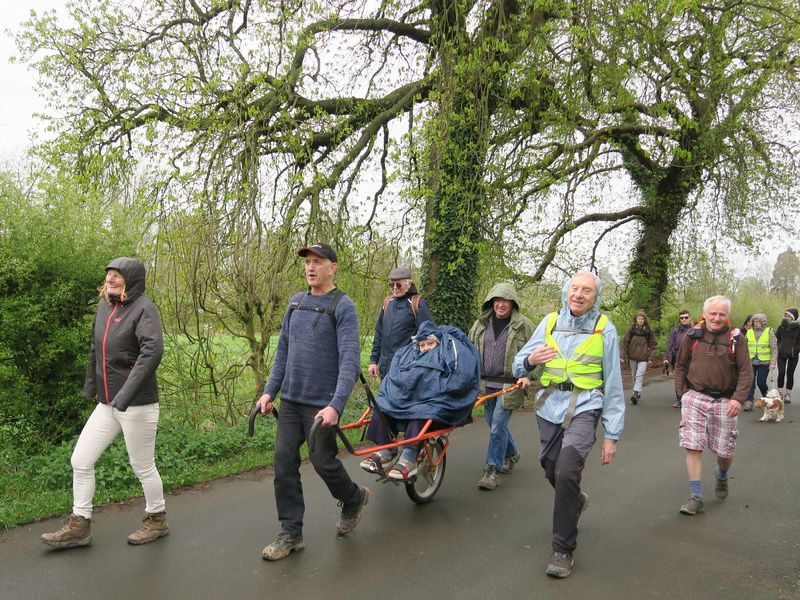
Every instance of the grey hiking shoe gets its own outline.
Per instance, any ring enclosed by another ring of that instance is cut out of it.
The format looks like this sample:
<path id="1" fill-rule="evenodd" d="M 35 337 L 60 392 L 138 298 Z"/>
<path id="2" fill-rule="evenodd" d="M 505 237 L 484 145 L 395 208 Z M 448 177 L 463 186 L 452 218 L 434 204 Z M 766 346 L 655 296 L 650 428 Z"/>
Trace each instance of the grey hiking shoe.
<path id="1" fill-rule="evenodd" d="M 483 470 L 484 474 L 478 483 L 478 488 L 486 490 L 495 490 L 500 484 L 500 479 L 495 465 L 487 464 Z"/>
<path id="2" fill-rule="evenodd" d="M 715 492 L 716 498 L 721 499 L 726 499 L 728 496 L 728 478 L 722 479 L 717 478 L 716 481 Z"/>
<path id="3" fill-rule="evenodd" d="M 287 532 L 281 532 L 274 542 L 265 547 L 262 552 L 262 558 L 265 560 L 273 561 L 282 559 L 286 557 L 293 551 L 302 550 L 304 546 L 302 535 L 293 535 Z"/>
<path id="4" fill-rule="evenodd" d="M 53 547 L 65 549 L 73 547 L 86 546 L 90 544 L 92 540 L 91 533 L 91 521 L 81 516 L 70 514 L 66 519 L 63 527 L 56 532 L 50 533 L 43 533 L 40 538 L 43 544 Z"/>
<path id="5" fill-rule="evenodd" d="M 571 573 L 571 569 L 574 564 L 574 560 L 571 554 L 559 552 L 554 552 L 551 556 L 546 570 L 546 574 L 552 577 L 559 578 L 567 578 Z"/>
<path id="6" fill-rule="evenodd" d="M 166 520 L 166 512 L 162 511 L 158 513 L 145 513 L 143 520 L 138 529 L 127 537 L 127 542 L 132 545 L 138 545 L 150 543 L 164 536 L 168 535 L 169 529 Z"/>
<path id="7" fill-rule="evenodd" d="M 702 512 L 704 508 L 704 503 L 702 499 L 698 497 L 693 495 L 680 507 L 680 512 L 684 514 L 690 515 L 694 515 L 699 512 Z"/>
<path id="8" fill-rule="evenodd" d="M 510 474 L 513 470 L 515 466 L 519 461 L 521 457 L 520 453 L 517 452 L 511 456 L 505 458 L 504 463 L 501 469 L 498 471 L 503 474 Z"/>
<path id="9" fill-rule="evenodd" d="M 356 528 L 361 518 L 364 508 L 369 501 L 371 494 L 369 488 L 359 486 L 360 500 L 351 505 L 340 503 L 342 509 L 340 518 L 336 525 L 336 530 L 339 535 L 346 535 Z"/>

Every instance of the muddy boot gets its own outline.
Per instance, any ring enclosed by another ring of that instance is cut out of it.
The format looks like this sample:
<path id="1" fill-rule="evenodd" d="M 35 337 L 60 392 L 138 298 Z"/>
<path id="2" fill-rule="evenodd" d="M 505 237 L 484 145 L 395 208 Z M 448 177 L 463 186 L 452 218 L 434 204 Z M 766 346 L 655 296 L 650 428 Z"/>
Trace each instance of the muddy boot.
<path id="1" fill-rule="evenodd" d="M 68 548 L 80 546 L 86 546 L 90 544 L 92 540 L 91 533 L 91 521 L 83 517 L 74 514 L 70 514 L 67 518 L 64 525 L 59 531 L 52 533 L 45 533 L 41 535 L 41 541 L 45 544 L 57 548 Z"/>
<path id="2" fill-rule="evenodd" d="M 165 536 L 170 532 L 166 520 L 166 511 L 161 512 L 152 514 L 146 513 L 138 530 L 129 535 L 127 539 L 128 543 L 134 545 L 139 545 L 149 543 L 154 541 L 161 537 Z"/>

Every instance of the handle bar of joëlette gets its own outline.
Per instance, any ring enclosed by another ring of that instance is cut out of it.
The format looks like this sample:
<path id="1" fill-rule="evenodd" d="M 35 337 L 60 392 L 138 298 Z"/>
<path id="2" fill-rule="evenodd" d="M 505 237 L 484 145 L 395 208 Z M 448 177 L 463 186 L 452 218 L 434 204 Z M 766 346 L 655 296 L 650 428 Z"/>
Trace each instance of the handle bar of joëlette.
<path id="1" fill-rule="evenodd" d="M 255 424 L 255 420 L 258 415 L 262 413 L 259 406 L 255 406 L 252 410 L 249 417 L 248 430 L 247 437 L 253 437 L 254 433 Z M 276 408 L 274 406 L 271 413 L 277 420 L 279 418 L 279 414 Z"/>

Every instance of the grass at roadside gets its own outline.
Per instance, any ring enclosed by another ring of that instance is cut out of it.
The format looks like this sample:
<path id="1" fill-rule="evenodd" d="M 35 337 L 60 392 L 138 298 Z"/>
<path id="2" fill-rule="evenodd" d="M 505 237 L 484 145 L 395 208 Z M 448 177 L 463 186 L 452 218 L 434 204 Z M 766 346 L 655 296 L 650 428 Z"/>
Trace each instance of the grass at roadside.
<path id="1" fill-rule="evenodd" d="M 247 422 L 231 427 L 221 426 L 208 432 L 199 432 L 165 419 L 160 423 L 155 460 L 167 490 L 244 472 L 272 464 L 276 423 L 272 417 L 258 417 L 255 435 L 250 439 L 246 436 Z M 11 450 L 0 455 L 0 529 L 7 529 L 24 523 L 69 513 L 72 503 L 72 474 L 70 459 L 76 438 L 40 454 L 29 456 L 15 456 Z M 95 506 L 142 496 L 141 487 L 129 464 L 123 438 L 119 436 L 102 455 L 95 468 L 97 486 L 94 501 Z M 363 398 L 354 398 L 348 405 L 344 417 L 348 422 L 356 419 L 365 405 Z M 349 437 L 356 443 L 359 435 L 355 433 Z M 305 457 L 306 449 L 304 445 L 301 451 Z"/>

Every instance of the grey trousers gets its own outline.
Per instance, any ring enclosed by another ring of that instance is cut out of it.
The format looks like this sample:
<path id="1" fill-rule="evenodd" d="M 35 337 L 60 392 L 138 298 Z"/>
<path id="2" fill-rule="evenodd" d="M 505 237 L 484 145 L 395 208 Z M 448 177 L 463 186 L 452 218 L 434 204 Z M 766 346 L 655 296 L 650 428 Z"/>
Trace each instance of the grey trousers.
<path id="1" fill-rule="evenodd" d="M 541 448 L 539 457 L 546 477 L 555 490 L 553 514 L 553 530 L 552 547 L 553 551 L 572 554 L 577 545 L 578 524 L 580 497 L 580 483 L 585 461 L 596 440 L 596 430 L 600 415 L 600 410 L 593 410 L 575 414 L 568 429 L 564 430 L 560 424 L 555 424 L 537 416 L 540 433 Z"/>

